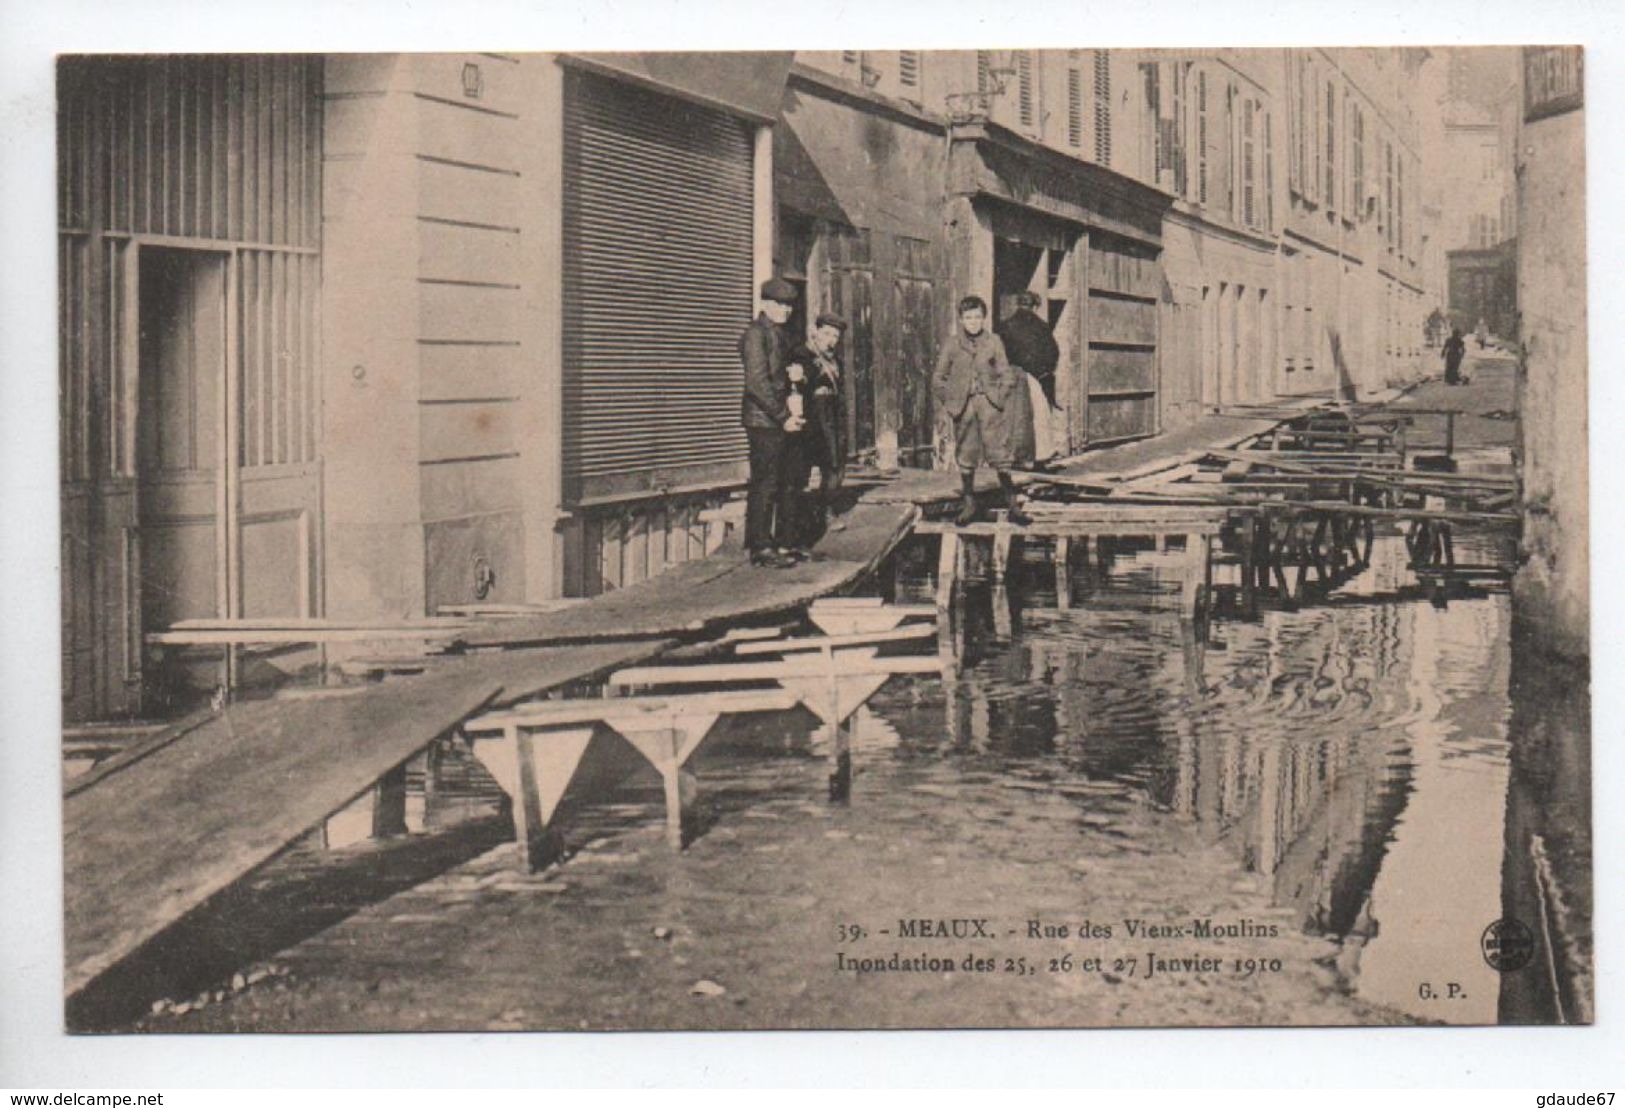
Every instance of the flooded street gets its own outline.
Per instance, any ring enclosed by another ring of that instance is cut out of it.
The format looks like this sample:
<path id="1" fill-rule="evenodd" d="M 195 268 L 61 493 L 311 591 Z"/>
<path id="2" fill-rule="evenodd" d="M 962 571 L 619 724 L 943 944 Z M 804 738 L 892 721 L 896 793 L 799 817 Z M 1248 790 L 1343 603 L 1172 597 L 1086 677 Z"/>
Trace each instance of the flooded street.
<path id="1" fill-rule="evenodd" d="M 519 873 L 499 792 L 472 760 L 448 746 L 429 791 L 417 775 L 408 782 L 409 837 L 337 847 L 344 820 L 329 825 L 329 849 L 300 845 L 184 922 L 164 945 L 185 954 L 186 971 L 149 959 L 140 985 L 154 1012 L 83 1016 L 85 1024 L 161 1030 L 1045 1026 L 1496 1022 L 1498 980 L 1479 952 L 1482 929 L 1500 915 L 1508 746 L 1509 605 L 1504 593 L 1475 593 L 1436 607 L 1413 583 L 1399 536 L 1382 536 L 1365 571 L 1300 607 L 1239 618 L 1223 576 L 1211 627 L 1180 617 L 1186 551 L 1115 540 L 1105 561 L 1073 565 L 1068 609 L 1057 607 L 1054 572 L 1042 545 L 1018 559 L 1003 587 L 971 571 L 956 661 L 937 675 L 893 678 L 855 716 L 851 803 L 830 804 L 821 728 L 805 710 L 727 719 L 697 755 L 703 823 L 685 853 L 673 856 L 660 839 L 660 783 L 617 738 L 600 736 L 564 806 L 565 862 L 534 876 Z M 895 600 L 930 596 L 935 543 L 917 538 L 897 554 Z"/>
<path id="2" fill-rule="evenodd" d="M 1114 558 L 1108 582 L 1085 582 L 1081 607 L 1059 612 L 1041 584 L 1044 567 L 1011 590 L 984 586 L 973 599 L 970 662 L 952 695 L 954 739 L 1010 771 L 1050 781 L 1116 782 L 1226 852 L 1236 872 L 1255 875 L 1298 930 L 1335 941 L 1340 978 L 1359 998 L 1421 1019 L 1474 1023 L 1495 1021 L 1498 980 L 1479 955 L 1477 932 L 1500 914 L 1501 841 L 1508 766 L 1509 603 L 1506 595 L 1483 595 L 1437 607 L 1416 595 L 1398 538 L 1379 540 L 1370 567 L 1323 602 L 1298 611 L 1266 610 L 1256 622 L 1220 619 L 1207 643 L 1176 614 L 1183 555 L 1145 552 Z M 1445 1007 L 1421 995 L 1423 983 L 1456 983 L 1459 999 Z"/>

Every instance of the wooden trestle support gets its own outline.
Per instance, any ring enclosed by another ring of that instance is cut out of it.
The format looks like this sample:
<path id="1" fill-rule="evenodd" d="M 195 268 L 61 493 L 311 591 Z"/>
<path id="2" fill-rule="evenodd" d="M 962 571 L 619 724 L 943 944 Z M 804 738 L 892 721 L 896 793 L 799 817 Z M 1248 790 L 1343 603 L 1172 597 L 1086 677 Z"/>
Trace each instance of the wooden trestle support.
<path id="1" fill-rule="evenodd" d="M 719 719 L 726 714 L 785 711 L 802 704 L 822 721 L 829 753 L 830 799 L 844 802 L 850 795 L 852 776 L 850 718 L 893 674 L 939 672 L 937 656 L 879 656 L 881 644 L 930 638 L 937 630 L 930 624 L 905 625 L 905 621 L 935 614 L 930 606 L 887 605 L 878 598 L 846 598 L 815 601 L 808 617 L 824 634 L 791 640 L 741 636 L 731 641 L 736 657 L 780 656 L 775 659 L 632 667 L 610 675 L 605 697 L 530 702 L 470 719 L 462 729 L 475 755 L 511 799 L 522 868 L 534 872 L 558 858 L 561 845 L 553 819 L 598 727 L 616 731 L 660 773 L 664 788 L 666 838 L 673 850 L 684 847 L 699 782 L 686 766 Z M 706 685 L 702 692 L 656 691 Z M 634 695 L 613 695 L 631 689 L 643 690 Z"/>

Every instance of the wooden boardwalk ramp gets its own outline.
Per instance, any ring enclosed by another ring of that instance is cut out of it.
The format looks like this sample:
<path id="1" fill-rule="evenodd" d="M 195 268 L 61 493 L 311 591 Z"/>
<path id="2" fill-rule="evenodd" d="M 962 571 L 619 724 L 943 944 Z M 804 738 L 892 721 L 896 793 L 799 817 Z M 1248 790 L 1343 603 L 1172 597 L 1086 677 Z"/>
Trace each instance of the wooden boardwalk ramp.
<path id="1" fill-rule="evenodd" d="M 66 993 L 71 997 L 190 911 L 341 809 L 384 775 L 477 712 L 650 657 L 669 643 L 651 641 L 510 652 L 442 660 L 425 676 L 353 689 L 328 698 L 242 701 L 64 800 Z"/>

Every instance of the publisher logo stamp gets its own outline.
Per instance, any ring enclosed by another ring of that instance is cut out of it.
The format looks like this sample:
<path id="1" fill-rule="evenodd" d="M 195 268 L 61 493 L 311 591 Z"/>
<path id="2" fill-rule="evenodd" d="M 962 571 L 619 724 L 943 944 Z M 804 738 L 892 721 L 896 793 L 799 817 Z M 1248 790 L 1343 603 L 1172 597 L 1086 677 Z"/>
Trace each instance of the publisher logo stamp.
<path id="1" fill-rule="evenodd" d="M 1511 918 L 1504 918 L 1495 921 L 1486 927 L 1481 937 L 1481 952 L 1486 962 L 1491 968 L 1500 972 L 1512 972 L 1522 969 L 1530 963 L 1534 954 L 1534 940 L 1530 929 L 1519 920 Z"/>

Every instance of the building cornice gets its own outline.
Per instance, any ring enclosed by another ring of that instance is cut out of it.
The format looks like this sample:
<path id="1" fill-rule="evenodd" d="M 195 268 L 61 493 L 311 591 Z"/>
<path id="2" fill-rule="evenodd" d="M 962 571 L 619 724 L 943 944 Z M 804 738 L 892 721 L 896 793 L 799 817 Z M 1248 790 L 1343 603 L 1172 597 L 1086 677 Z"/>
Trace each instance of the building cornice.
<path id="1" fill-rule="evenodd" d="M 1161 249 L 1161 221 L 1175 198 L 1169 194 L 1110 169 L 1050 148 L 990 121 L 974 120 L 950 124 L 950 192 L 957 195 L 990 197 Z"/>
<path id="2" fill-rule="evenodd" d="M 1240 244 L 1273 252 L 1279 248 L 1279 238 L 1274 235 L 1247 230 L 1207 218 L 1185 201 L 1176 201 L 1168 210 L 1167 217 L 1170 222 L 1228 239 Z"/>
<path id="3" fill-rule="evenodd" d="M 858 83 L 799 62 L 791 64 L 786 87 L 809 92 L 822 98 L 860 109 L 924 131 L 940 135 L 947 131 L 948 120 L 916 105 L 879 94 Z"/>

